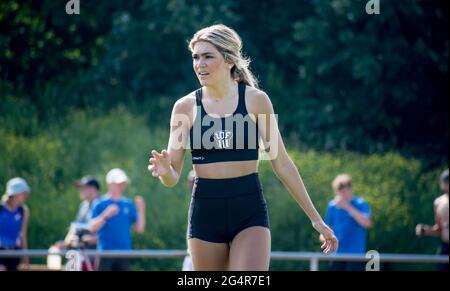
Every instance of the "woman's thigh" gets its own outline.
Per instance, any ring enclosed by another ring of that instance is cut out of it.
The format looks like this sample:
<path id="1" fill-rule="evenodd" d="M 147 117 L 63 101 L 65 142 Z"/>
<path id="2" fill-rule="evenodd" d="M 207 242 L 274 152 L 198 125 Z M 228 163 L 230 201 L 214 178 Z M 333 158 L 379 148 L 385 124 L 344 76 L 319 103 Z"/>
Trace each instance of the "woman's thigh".
<path id="1" fill-rule="evenodd" d="M 195 271 L 223 271 L 227 270 L 228 266 L 229 252 L 229 246 L 225 243 L 214 243 L 194 238 L 188 240 L 188 245 L 194 268 Z"/>
<path id="2" fill-rule="evenodd" d="M 255 226 L 257 227 L 250 227 L 243 230 L 236 235 L 231 244 L 229 259 L 229 270 L 234 271 L 267 271 L 269 268 L 271 248 L 271 237 L 270 230 L 265 227 Z"/>

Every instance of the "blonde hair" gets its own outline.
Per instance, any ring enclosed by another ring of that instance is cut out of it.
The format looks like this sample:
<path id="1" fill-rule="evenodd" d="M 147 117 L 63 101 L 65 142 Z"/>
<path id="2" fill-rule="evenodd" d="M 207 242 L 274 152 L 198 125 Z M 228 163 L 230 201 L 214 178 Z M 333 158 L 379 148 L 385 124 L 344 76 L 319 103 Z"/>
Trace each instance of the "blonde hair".
<path id="1" fill-rule="evenodd" d="M 352 180 L 351 176 L 347 174 L 341 174 L 337 176 L 336 176 L 332 183 L 332 187 L 335 192 L 343 185 L 346 184 L 351 184 Z"/>
<path id="2" fill-rule="evenodd" d="M 195 44 L 200 41 L 205 41 L 210 43 L 215 46 L 224 57 L 225 61 L 234 65 L 231 71 L 231 75 L 234 80 L 245 83 L 247 85 L 253 87 L 258 87 L 258 82 L 249 67 L 251 61 L 248 57 L 244 57 L 242 53 L 242 40 L 235 30 L 234 30 L 229 27 L 222 24 L 214 25 L 202 29 L 196 32 L 189 43 L 189 49 L 193 51 Z"/>

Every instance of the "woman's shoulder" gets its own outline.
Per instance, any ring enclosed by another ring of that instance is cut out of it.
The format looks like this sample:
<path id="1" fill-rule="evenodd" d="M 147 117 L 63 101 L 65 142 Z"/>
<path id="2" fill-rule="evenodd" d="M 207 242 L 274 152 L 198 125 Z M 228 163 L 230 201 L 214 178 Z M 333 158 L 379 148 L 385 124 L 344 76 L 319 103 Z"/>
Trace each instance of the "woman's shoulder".
<path id="1" fill-rule="evenodd" d="M 189 113 L 196 104 L 196 98 L 195 91 L 194 91 L 178 99 L 175 103 L 173 107 L 173 111 L 179 113 Z"/>
<path id="2" fill-rule="evenodd" d="M 269 98 L 266 92 L 258 88 L 250 86 L 246 86 L 246 96 L 252 98 Z"/>
<path id="3" fill-rule="evenodd" d="M 246 91 L 246 104 L 249 110 L 249 112 L 256 113 L 261 113 L 271 111 L 272 105 L 271 101 L 267 93 L 264 91 L 255 87 L 247 86 Z"/>

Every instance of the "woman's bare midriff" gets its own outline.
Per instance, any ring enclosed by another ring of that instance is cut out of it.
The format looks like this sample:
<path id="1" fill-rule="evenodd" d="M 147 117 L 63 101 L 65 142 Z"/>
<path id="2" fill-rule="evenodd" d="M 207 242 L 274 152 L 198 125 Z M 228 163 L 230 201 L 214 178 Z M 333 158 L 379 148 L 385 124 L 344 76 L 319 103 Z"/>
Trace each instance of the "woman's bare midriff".
<path id="1" fill-rule="evenodd" d="M 248 175 L 257 172 L 258 166 L 258 161 L 234 161 L 232 162 L 222 162 L 207 164 L 197 164 L 193 165 L 195 172 L 197 177 L 201 178 L 214 179 L 220 179 L 233 178 Z"/>

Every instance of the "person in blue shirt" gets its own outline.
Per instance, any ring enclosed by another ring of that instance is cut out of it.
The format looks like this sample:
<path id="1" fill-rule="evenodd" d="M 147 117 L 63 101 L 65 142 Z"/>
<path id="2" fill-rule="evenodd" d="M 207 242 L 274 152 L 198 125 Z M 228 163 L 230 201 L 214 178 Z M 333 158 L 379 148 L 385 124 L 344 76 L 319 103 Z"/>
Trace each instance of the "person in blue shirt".
<path id="1" fill-rule="evenodd" d="M 24 204 L 31 190 L 31 189 L 24 179 L 18 177 L 12 179 L 7 182 L 6 192 L 2 198 L 2 201 L 0 205 L 0 249 L 7 250 L 24 249 L 28 249 L 27 233 L 27 229 L 29 218 L 29 208 Z M 0 270 L 13 271 L 17 270 L 20 262 L 20 258 L 0 258 Z M 22 261 L 24 269 L 28 266 L 28 257 L 24 257 Z"/>
<path id="2" fill-rule="evenodd" d="M 93 207 L 92 216 L 90 223 L 92 231 L 97 232 L 98 237 L 97 250 L 131 250 L 132 246 L 131 227 L 134 225 L 136 232 L 140 233 L 144 232 L 145 226 L 145 203 L 143 198 L 139 196 L 136 197 L 134 202 L 130 199 L 123 196 L 129 180 L 127 176 L 123 170 L 117 168 L 109 171 L 106 177 L 106 181 L 108 185 L 108 193 L 99 199 Z M 125 259 L 111 258 L 102 258 L 98 267 L 99 271 L 124 271 L 129 270 L 129 260 Z"/>
<path id="3" fill-rule="evenodd" d="M 339 248 L 337 253 L 354 254 L 365 254 L 366 250 L 366 230 L 371 227 L 372 223 L 371 218 L 371 211 L 366 201 L 362 198 L 353 195 L 352 190 L 352 178 L 346 174 L 340 174 L 332 181 L 332 187 L 335 193 L 335 197 L 328 205 L 325 219 L 325 223 L 329 225 L 334 231 L 339 241 Z M 332 270 L 349 271 L 360 271 L 364 270 L 362 263 L 354 262 L 335 261 L 330 266 Z"/>

